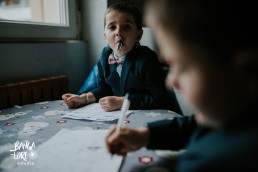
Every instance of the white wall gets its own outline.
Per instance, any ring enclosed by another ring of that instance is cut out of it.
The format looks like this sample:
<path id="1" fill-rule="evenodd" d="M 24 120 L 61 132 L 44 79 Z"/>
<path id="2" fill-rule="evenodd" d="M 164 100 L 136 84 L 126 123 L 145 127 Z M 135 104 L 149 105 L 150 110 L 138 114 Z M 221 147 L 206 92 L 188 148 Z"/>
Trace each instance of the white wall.
<path id="1" fill-rule="evenodd" d="M 1 60 L 0 77 L 0 84 L 13 83 L 46 77 L 51 76 L 66 75 L 69 79 L 69 91 L 73 93 L 77 93 L 85 80 L 86 76 L 89 72 L 86 68 L 88 61 L 86 57 L 87 51 L 86 46 L 88 45 L 84 42 L 78 41 L 71 42 L 59 42 L 17 43 L 0 43 Z"/>
<path id="2" fill-rule="evenodd" d="M 147 46 L 154 51 L 155 51 L 157 50 L 155 45 L 154 43 L 154 39 L 152 35 L 151 29 L 147 27 L 144 27 L 143 30 L 143 35 L 140 41 L 140 44 L 143 45 Z"/>
<path id="3" fill-rule="evenodd" d="M 105 40 L 104 39 L 103 33 L 104 29 L 104 14 L 106 10 L 107 6 L 107 0 L 85 0 L 83 1 L 82 2 L 82 24 L 83 22 L 82 29 L 83 39 L 87 41 L 88 42 L 88 46 L 89 54 L 88 56 L 90 60 L 92 66 L 96 63 L 100 54 L 102 50 L 107 44 Z"/>

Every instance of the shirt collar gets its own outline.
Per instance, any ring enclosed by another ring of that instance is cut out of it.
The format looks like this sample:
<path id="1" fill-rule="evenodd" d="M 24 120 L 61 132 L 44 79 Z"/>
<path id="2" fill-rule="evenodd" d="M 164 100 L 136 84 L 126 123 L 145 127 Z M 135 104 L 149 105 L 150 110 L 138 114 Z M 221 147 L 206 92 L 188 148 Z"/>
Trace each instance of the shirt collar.
<path id="1" fill-rule="evenodd" d="M 112 53 L 116 60 L 119 61 L 124 61 L 126 57 L 126 53 L 124 56 L 120 57 L 117 56 L 114 52 L 114 50 Z"/>

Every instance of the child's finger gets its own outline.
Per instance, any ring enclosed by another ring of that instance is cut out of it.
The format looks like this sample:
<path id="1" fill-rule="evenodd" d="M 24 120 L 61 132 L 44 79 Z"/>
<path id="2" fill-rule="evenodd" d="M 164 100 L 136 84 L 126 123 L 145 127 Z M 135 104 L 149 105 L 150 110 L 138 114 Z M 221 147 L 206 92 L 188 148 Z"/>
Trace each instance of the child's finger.
<path id="1" fill-rule="evenodd" d="M 73 107 L 74 103 L 72 102 L 68 102 L 67 104 L 69 108 Z"/>
<path id="2" fill-rule="evenodd" d="M 66 94 L 65 94 L 63 96 L 62 94 L 62 99 L 66 100 L 65 99 L 69 96 Z"/>
<path id="3" fill-rule="evenodd" d="M 110 128 L 108 133 L 106 137 L 106 142 L 108 138 L 115 132 L 116 126 L 117 125 L 112 125 Z"/>
<path id="4" fill-rule="evenodd" d="M 67 105 L 71 103 L 70 99 L 68 98 L 66 98 L 63 100 Z"/>
<path id="5" fill-rule="evenodd" d="M 108 112 L 108 108 L 101 108 L 106 112 Z"/>
<path id="6" fill-rule="evenodd" d="M 108 134 L 106 137 L 109 137 L 113 132 L 114 134 L 115 128 L 116 130 L 116 125 L 114 124 L 113 123 L 110 127 Z"/>
<path id="7" fill-rule="evenodd" d="M 105 110 L 108 112 L 115 110 L 113 107 L 107 107 Z"/>
<path id="8" fill-rule="evenodd" d="M 98 103 L 102 106 L 105 105 L 105 102 L 103 101 Z"/>
<path id="9" fill-rule="evenodd" d="M 99 103 L 103 103 L 105 100 L 105 96 L 103 99 L 102 97 L 99 101 Z"/>
<path id="10" fill-rule="evenodd" d="M 116 151 L 116 154 L 122 156 L 126 156 L 128 152 L 127 150 L 123 149 L 119 149 L 117 153 Z"/>
<path id="11" fill-rule="evenodd" d="M 104 110 L 105 104 L 103 103 L 99 103 L 102 109 Z"/>
<path id="12" fill-rule="evenodd" d="M 112 111 L 112 107 L 108 106 L 109 105 L 105 105 L 101 108 L 105 111 L 108 112 L 108 111 Z"/>
<path id="13" fill-rule="evenodd" d="M 68 98 L 72 96 L 72 94 L 70 93 L 66 93 L 68 94 L 64 94 L 62 97 Z"/>
<path id="14" fill-rule="evenodd" d="M 128 144 L 126 139 L 125 141 L 121 136 L 122 135 L 118 134 L 115 133 L 109 137 L 108 141 L 110 141 L 109 146 L 110 146 L 110 150 L 111 152 L 116 154 L 118 155 L 125 156 L 129 150 Z"/>
<path id="15" fill-rule="evenodd" d="M 69 96 L 71 97 L 67 98 L 67 102 L 74 102 L 75 100 L 75 96 Z"/>
<path id="16" fill-rule="evenodd" d="M 103 110 L 104 109 L 108 108 L 108 105 L 106 101 L 101 102 L 99 103 Z"/>

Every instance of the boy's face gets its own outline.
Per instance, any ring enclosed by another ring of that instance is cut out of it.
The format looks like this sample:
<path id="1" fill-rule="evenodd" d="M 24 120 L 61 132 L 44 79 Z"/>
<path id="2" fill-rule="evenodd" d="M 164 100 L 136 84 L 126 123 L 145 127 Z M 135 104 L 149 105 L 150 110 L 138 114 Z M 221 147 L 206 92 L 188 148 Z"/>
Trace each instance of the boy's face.
<path id="1" fill-rule="evenodd" d="M 118 57 L 121 57 L 129 52 L 141 38 L 143 31 L 141 30 L 137 30 L 137 25 L 136 25 L 134 17 L 128 13 L 124 12 L 120 12 L 115 10 L 113 10 L 106 15 L 106 24 L 104 34 L 104 36 L 109 45 L 113 50 Z M 119 43 L 120 41 L 121 45 L 121 46 L 120 50 L 117 50 L 118 41 Z"/>
<path id="2" fill-rule="evenodd" d="M 225 114 L 225 109 L 228 109 L 227 104 L 228 98 L 230 93 L 224 92 L 227 90 L 226 86 L 230 87 L 231 85 L 227 83 L 230 82 L 229 77 L 217 68 L 217 67 L 209 58 L 205 58 L 206 54 L 196 47 L 192 47 L 181 44 L 179 40 L 169 31 L 165 30 L 158 22 L 150 20 L 152 21 L 147 20 L 147 24 L 152 28 L 155 37 L 160 50 L 160 53 L 163 59 L 169 66 L 169 72 L 167 76 L 166 83 L 168 88 L 180 90 L 183 97 L 196 113 L 196 118 L 199 123 L 210 126 L 217 127 L 221 124 L 223 116 L 218 116 L 218 114 Z"/>

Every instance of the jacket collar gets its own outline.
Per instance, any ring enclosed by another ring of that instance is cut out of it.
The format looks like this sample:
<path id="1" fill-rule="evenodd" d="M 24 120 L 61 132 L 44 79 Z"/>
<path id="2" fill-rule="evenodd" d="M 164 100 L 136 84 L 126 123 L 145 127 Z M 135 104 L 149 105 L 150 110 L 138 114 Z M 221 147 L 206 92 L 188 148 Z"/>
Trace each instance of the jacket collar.
<path id="1" fill-rule="evenodd" d="M 136 58 L 136 54 L 137 50 L 136 51 L 137 47 L 137 44 L 127 55 L 124 62 L 121 74 L 120 84 L 122 92 L 122 96 L 123 95 L 127 94 L 125 92 L 125 85 L 128 75 L 129 72 L 132 65 Z"/>
<path id="2" fill-rule="evenodd" d="M 120 80 L 120 86 L 121 94 L 124 95 L 125 95 L 125 85 L 128 75 L 128 74 L 133 63 L 137 57 L 136 56 L 137 51 L 138 47 L 136 44 L 133 49 L 126 55 L 125 61 L 124 61 L 122 70 Z M 106 50 L 105 52 L 104 50 L 104 54 L 107 58 L 106 64 L 110 66 L 111 71 L 109 72 L 113 72 L 116 71 L 116 65 L 109 65 L 108 62 L 108 58 L 111 53 L 112 53 L 112 49 L 108 46 Z M 119 78 L 118 74 L 117 75 Z"/>

